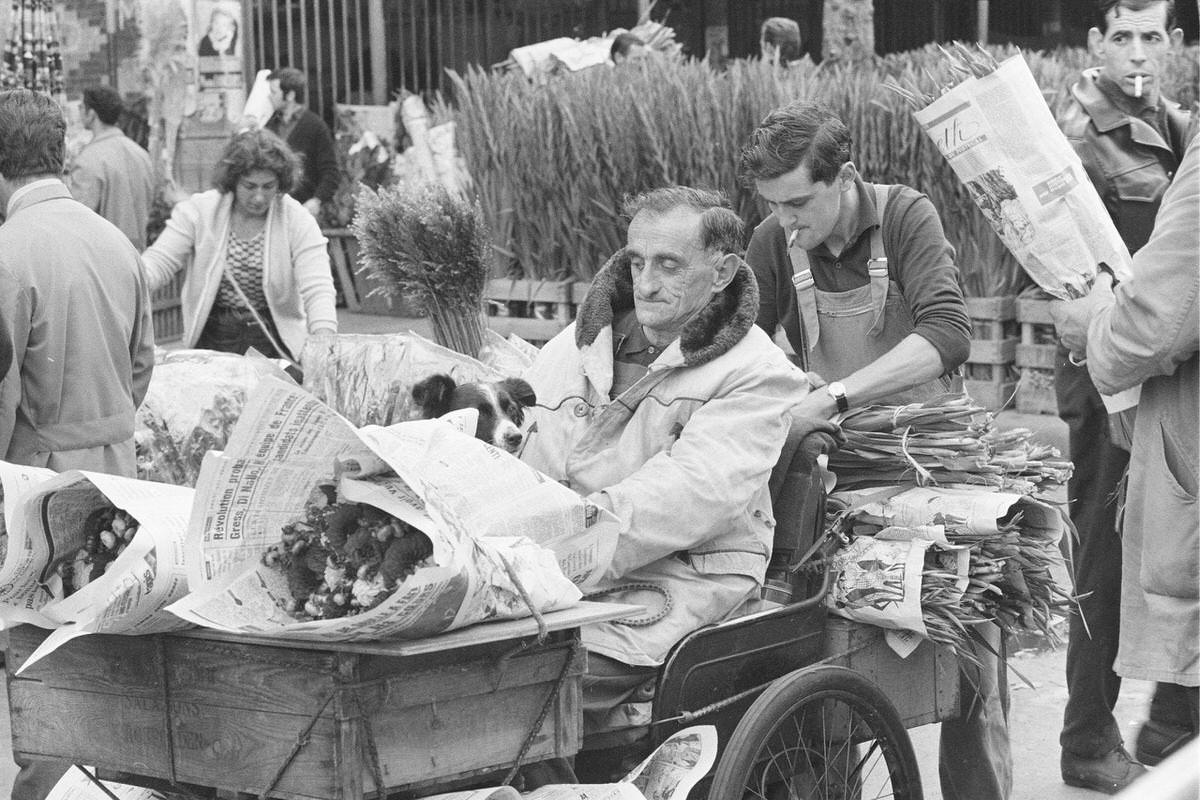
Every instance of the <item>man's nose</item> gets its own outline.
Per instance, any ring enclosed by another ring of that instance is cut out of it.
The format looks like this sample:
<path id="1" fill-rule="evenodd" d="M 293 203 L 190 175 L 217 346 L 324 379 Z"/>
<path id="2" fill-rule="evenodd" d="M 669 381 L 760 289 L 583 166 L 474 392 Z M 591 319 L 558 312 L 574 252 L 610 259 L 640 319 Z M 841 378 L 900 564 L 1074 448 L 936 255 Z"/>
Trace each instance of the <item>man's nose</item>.
<path id="1" fill-rule="evenodd" d="M 656 271 L 649 267 L 642 269 L 637 278 L 635 287 L 639 294 L 646 296 L 652 296 L 657 290 L 661 283 L 658 278 Z"/>
<path id="2" fill-rule="evenodd" d="M 1137 62 L 1145 61 L 1147 56 L 1145 46 L 1140 39 L 1135 37 L 1132 44 L 1131 53 L 1131 60 Z"/>

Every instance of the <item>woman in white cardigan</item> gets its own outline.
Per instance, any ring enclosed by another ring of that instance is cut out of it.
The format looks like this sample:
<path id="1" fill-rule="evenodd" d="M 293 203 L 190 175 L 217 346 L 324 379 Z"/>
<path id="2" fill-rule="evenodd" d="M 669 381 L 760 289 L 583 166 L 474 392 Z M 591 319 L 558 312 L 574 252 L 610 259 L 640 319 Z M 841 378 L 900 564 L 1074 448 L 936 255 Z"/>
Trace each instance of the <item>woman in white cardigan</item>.
<path id="1" fill-rule="evenodd" d="M 248 130 L 232 137 L 214 171 L 214 189 L 191 196 L 175 206 L 162 234 L 142 255 L 150 291 L 167 284 L 182 269 L 185 273 L 181 296 L 184 321 L 183 346 L 243 353 L 251 346 L 270 357 L 300 358 L 307 336 L 337 332 L 335 293 L 326 241 L 314 217 L 288 194 L 299 175 L 299 160 L 280 138 L 266 130 Z"/>

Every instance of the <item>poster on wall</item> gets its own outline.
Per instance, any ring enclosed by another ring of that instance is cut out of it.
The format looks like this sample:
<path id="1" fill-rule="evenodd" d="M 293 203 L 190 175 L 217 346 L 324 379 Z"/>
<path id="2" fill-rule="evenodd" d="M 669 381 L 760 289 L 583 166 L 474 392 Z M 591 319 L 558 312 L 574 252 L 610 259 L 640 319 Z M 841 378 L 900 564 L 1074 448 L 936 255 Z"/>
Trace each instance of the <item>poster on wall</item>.
<path id="1" fill-rule="evenodd" d="M 242 4 L 240 0 L 194 0 L 192 26 L 197 62 L 197 93 L 196 123 L 226 126 L 241 119 L 246 93 L 243 71 L 243 45 L 240 24 L 242 16 Z"/>

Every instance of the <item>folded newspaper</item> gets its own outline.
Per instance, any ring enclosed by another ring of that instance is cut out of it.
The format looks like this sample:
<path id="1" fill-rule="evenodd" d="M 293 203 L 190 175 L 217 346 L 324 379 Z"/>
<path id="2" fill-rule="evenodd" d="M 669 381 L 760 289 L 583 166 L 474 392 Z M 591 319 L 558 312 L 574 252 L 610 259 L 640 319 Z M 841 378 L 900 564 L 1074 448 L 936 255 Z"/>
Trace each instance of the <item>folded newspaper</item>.
<path id="1" fill-rule="evenodd" d="M 686 800 L 691 789 L 709 773 L 715 763 L 718 747 L 716 727 L 710 725 L 689 727 L 671 736 L 624 778 L 617 783 L 580 785 L 570 784 L 555 784 L 544 786 L 524 795 L 509 786 L 463 791 L 434 795 L 425 800 Z"/>
<path id="2" fill-rule="evenodd" d="M 1052 296 L 1066 300 L 1086 295 L 1101 264 L 1106 265 L 1119 280 L 1130 276 L 1131 257 L 1097 192 L 1087 176 L 1079 158 L 1060 129 L 1024 59 L 1016 54 L 998 65 L 985 50 L 972 51 L 960 46 L 954 53 L 946 52 L 948 68 L 970 76 L 950 87 L 939 87 L 932 96 L 919 85 L 886 84 L 917 108 L 913 115 L 949 163 L 1002 241 L 1037 284 Z M 1110 414 L 1137 405 L 1137 388 L 1104 400 Z"/>
<path id="3" fill-rule="evenodd" d="M 193 495 L 192 489 L 97 473 L 70 470 L 40 482 L 24 496 L 13 519 L 14 546 L 1 576 L 3 604 L 0 614 L 6 625 L 25 621 L 54 630 L 21 666 L 23 671 L 72 638 L 91 633 L 144 634 L 181 629 L 188 625 L 162 609 L 188 591 L 182 561 L 183 543 Z"/>
<path id="4" fill-rule="evenodd" d="M 204 350 L 179 350 L 157 353 L 155 367 L 146 396 L 136 413 L 134 434 L 139 478 L 186 486 L 195 486 L 204 454 L 209 450 L 222 450 L 240 414 L 248 392 L 265 376 L 285 377 L 282 368 L 267 358 Z"/>
<path id="5" fill-rule="evenodd" d="M 217 629 L 296 638 L 348 640 L 425 636 L 487 620 L 526 616 L 571 605 L 582 596 L 578 587 L 593 584 L 610 562 L 618 531 L 615 518 L 501 450 L 462 433 L 462 425 L 474 426 L 474 409 L 447 418 L 356 429 L 312 395 L 282 381 L 267 378 L 253 393 L 223 453 L 207 455 L 196 490 L 185 557 L 191 593 L 168 608 L 187 622 Z"/>
<path id="6" fill-rule="evenodd" d="M 40 484 L 56 475 L 52 469 L 25 466 L 0 461 L 0 500 L 3 504 L 3 513 L 0 518 L 3 559 L 0 563 L 0 630 L 22 623 L 31 623 L 50 627 L 45 617 L 39 613 L 46 600 L 45 593 L 32 577 L 41 572 L 45 565 L 41 545 L 25 535 L 23 526 L 17 532 L 16 525 L 23 499 L 33 492 Z"/>

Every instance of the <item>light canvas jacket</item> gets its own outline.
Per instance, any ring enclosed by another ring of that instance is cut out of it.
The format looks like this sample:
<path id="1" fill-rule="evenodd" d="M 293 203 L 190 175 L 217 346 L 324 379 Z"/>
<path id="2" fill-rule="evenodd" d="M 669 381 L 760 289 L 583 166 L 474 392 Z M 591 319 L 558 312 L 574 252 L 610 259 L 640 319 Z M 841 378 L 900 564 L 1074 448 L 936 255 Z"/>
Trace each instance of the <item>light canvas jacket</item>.
<path id="1" fill-rule="evenodd" d="M 67 181 L 74 197 L 121 229 L 139 251 L 146 247 L 146 228 L 154 198 L 155 184 L 152 161 L 147 151 L 127 137 L 118 128 L 108 128 L 95 135 L 74 159 Z"/>
<path id="2" fill-rule="evenodd" d="M 1094 315 L 1088 329 L 1087 364 L 1098 390 L 1109 394 L 1143 383 L 1130 456 L 1128 492 L 1123 521 L 1123 569 L 1120 640 L 1116 670 L 1125 677 L 1200 686 L 1200 510 L 1197 505 L 1197 471 L 1200 466 L 1200 205 L 1200 140 L 1198 136 L 1187 148 L 1177 176 L 1165 194 L 1150 241 L 1134 256 L 1133 280 L 1116 287 L 1115 300 Z"/>
<path id="3" fill-rule="evenodd" d="M 154 364 L 154 341 L 149 298 L 135 248 L 116 227 L 72 198 L 61 180 L 45 180 L 14 199 L 0 231 L 0 318 L 13 345 L 13 362 L 0 387 L 0 457 L 9 462 L 61 470 L 84 469 L 133 476 L 137 470 L 133 437 L 135 410 L 146 394 Z"/>
<path id="4" fill-rule="evenodd" d="M 291 197 L 280 193 L 269 209 L 265 231 L 263 283 L 269 310 L 285 346 L 298 359 L 309 332 L 323 326 L 336 330 L 335 294 L 326 240 L 313 216 Z M 196 343 L 209 316 L 224 270 L 234 194 L 213 189 L 190 197 L 176 205 L 161 236 L 143 254 L 147 278 L 152 291 L 168 283 L 179 270 L 186 270 L 181 296 L 184 321 L 183 346 L 190 347 Z"/>
<path id="5" fill-rule="evenodd" d="M 581 494 L 606 493 L 621 523 L 616 556 L 595 599 L 645 604 L 648 613 L 629 620 L 590 626 L 583 631 L 587 648 L 632 665 L 660 665 L 673 645 L 691 630 L 727 617 L 760 586 L 771 548 L 774 525 L 767 483 L 790 424 L 789 409 L 806 393 L 807 380 L 755 324 L 759 297 L 752 272 L 742 263 L 732 282 L 651 365 L 648 373 L 615 400 L 608 399 L 613 381 L 613 318 L 634 306 L 628 258 L 619 253 L 597 275 L 575 323 L 544 346 L 527 376 L 539 397 L 523 459 Z"/>

